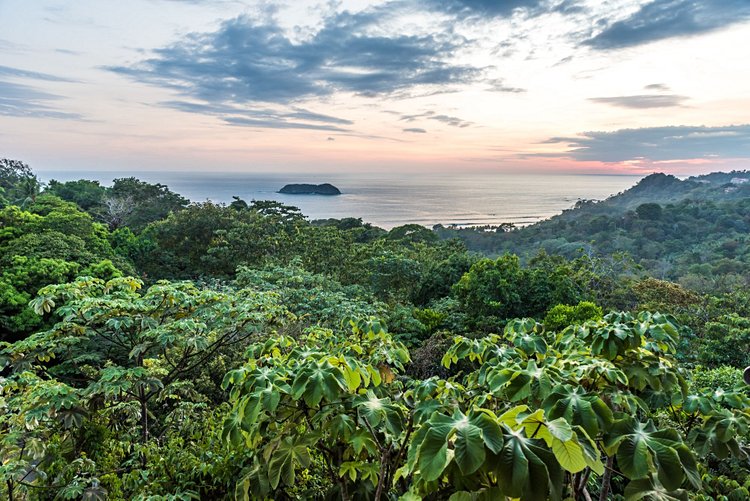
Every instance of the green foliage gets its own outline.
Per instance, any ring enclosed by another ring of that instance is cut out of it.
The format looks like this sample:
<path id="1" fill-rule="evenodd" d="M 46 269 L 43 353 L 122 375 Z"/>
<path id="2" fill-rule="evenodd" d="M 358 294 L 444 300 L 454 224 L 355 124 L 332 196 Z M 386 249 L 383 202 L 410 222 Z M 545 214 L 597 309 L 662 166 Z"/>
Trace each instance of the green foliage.
<path id="1" fill-rule="evenodd" d="M 386 251 L 372 257 L 368 263 L 368 268 L 372 270 L 371 277 L 372 288 L 377 297 L 387 301 L 405 300 L 411 292 L 412 284 L 418 281 L 420 276 L 420 263 L 415 260 L 396 252 Z"/>
<path id="2" fill-rule="evenodd" d="M 740 368 L 750 365 L 750 318 L 740 316 L 736 314 L 729 314 L 710 321 L 705 324 L 703 335 L 698 342 L 700 348 L 698 359 L 701 363 L 712 366 L 727 365 Z"/>
<path id="3" fill-rule="evenodd" d="M 677 284 L 665 281 L 649 277 L 637 283 L 633 286 L 633 290 L 637 297 L 639 302 L 639 306 L 644 309 L 657 309 L 661 311 L 668 311 L 675 314 L 683 313 L 692 309 L 701 302 L 701 297 L 696 293 Z"/>
<path id="4" fill-rule="evenodd" d="M 239 483 L 241 496 L 284 497 L 296 482 L 297 472 L 314 467 L 311 450 L 317 448 L 325 453 L 320 475 L 329 475 L 329 496 L 379 498 L 389 495 L 445 496 L 456 495 L 542 499 L 581 495 L 589 487 L 578 479 L 600 479 L 610 489 L 605 461 L 630 480 L 623 493 L 634 499 L 660 492 L 674 496 L 702 485 L 696 460 L 710 453 L 744 455 L 734 444 L 745 434 L 747 397 L 739 394 L 691 394 L 674 362 L 679 329 L 669 316 L 645 313 L 638 316 L 615 314 L 569 327 L 551 336 L 532 319 L 509 322 L 502 337 L 494 335 L 476 340 L 458 337 L 443 359 L 447 368 L 463 359 L 476 364 L 474 369 L 453 379 L 411 380 L 398 376 L 407 354 L 374 322 L 352 322 L 353 335 L 343 336 L 332 331 L 313 330 L 298 339 L 277 338 L 249 348 L 250 361 L 242 368 L 228 373 L 224 383 L 232 388 L 233 410 L 225 423 L 223 437 L 233 445 L 258 455 Z M 661 409 L 668 410 L 683 433 L 657 425 L 652 416 Z"/>
<path id="5" fill-rule="evenodd" d="M 20 206 L 25 206 L 34 201 L 40 190 L 40 183 L 28 165 L 21 161 L 5 158 L 0 158 L 0 208 L 6 205 L 12 204 Z"/>
<path id="6" fill-rule="evenodd" d="M 647 198 L 670 187 L 699 195 L 704 187 L 658 176 L 610 203 L 580 203 L 580 208 L 529 229 L 504 228 L 483 238 L 500 239 L 522 254 L 489 259 L 470 253 L 459 240 L 436 240 L 435 236 L 476 234 L 408 225 L 386 232 L 354 218 L 310 222 L 295 208 L 268 201 L 191 204 L 162 186 L 125 178 L 109 189 L 88 181 L 53 183 L 42 196 L 32 181 L 12 184 L 28 195 L 19 205 L 0 208 L 0 327 L 5 340 L 0 346 L 0 497 L 15 499 L 454 499 L 743 499 L 750 484 L 745 443 L 750 429 L 750 402 L 739 371 L 746 363 L 750 295 L 744 288 L 743 199 L 738 195 L 722 202 L 674 202 L 685 193 L 659 199 L 659 210 Z M 680 245 L 691 238 L 690 221 L 712 221 L 702 244 L 687 259 Z M 736 289 L 720 295 L 696 294 L 687 284 L 715 287 L 711 273 Z M 624 248 L 660 279 L 649 277 L 632 259 L 613 250 Z M 576 258 L 572 259 L 537 251 L 549 248 Z M 600 306 L 625 311 L 604 315 Z M 161 279 L 190 278 L 194 282 L 168 282 Z M 123 277 L 137 270 L 142 279 Z"/>
<path id="7" fill-rule="evenodd" d="M 322 474 L 329 479 L 328 487 L 344 499 L 376 496 L 390 489 L 390 482 L 403 456 L 413 423 L 407 421 L 403 399 L 394 395 L 402 385 L 395 377 L 409 359 L 407 350 L 388 335 L 381 324 L 374 320 L 349 320 L 350 334 L 339 334 L 332 330 L 312 329 L 297 339 L 278 337 L 251 346 L 247 352 L 250 358 L 246 365 L 227 374 L 222 385 L 230 390 L 233 408 L 224 425 L 223 436 L 233 447 L 243 448 L 253 456 L 253 465 L 244 472 L 238 486 L 239 496 L 262 498 L 288 495 L 294 487 L 299 469 L 315 467 L 310 450 L 316 448 L 324 453 Z"/>
<path id="8" fill-rule="evenodd" d="M 149 223 L 161 220 L 173 212 L 180 211 L 188 204 L 188 200 L 170 190 L 167 186 L 160 184 L 151 184 L 131 177 L 127 178 L 114 179 L 112 187 L 108 188 L 104 203 L 105 207 L 104 218 L 112 230 L 125 225 L 135 231 L 140 231 Z"/>
<path id="9" fill-rule="evenodd" d="M 672 281 L 700 292 L 728 291 L 747 287 L 750 274 L 750 248 L 747 237 L 750 221 L 747 217 L 750 200 L 750 187 L 745 185 L 726 187 L 727 180 L 703 175 L 702 183 L 661 175 L 652 175 L 642 180 L 637 186 L 602 202 L 582 204 L 540 223 L 511 231 L 490 232 L 481 230 L 440 228 L 437 233 L 443 238 L 461 238 L 469 249 L 495 255 L 513 251 L 524 259 L 529 259 L 541 250 L 574 259 L 582 248 L 588 254 L 605 258 L 626 252 L 653 277 Z M 610 306 L 607 302 L 596 300 L 598 304 Z"/>
<path id="10" fill-rule="evenodd" d="M 437 241 L 438 238 L 436 234 L 421 225 L 415 224 L 408 224 L 406 225 L 398 226 L 389 231 L 387 238 L 390 240 L 398 241 L 406 243 L 414 243 L 421 242 L 428 243 Z"/>
<path id="11" fill-rule="evenodd" d="M 695 391 L 712 392 L 719 390 L 731 390 L 740 387 L 744 384 L 742 370 L 733 367 L 723 366 L 712 369 L 709 369 L 699 366 L 691 371 L 690 376 L 690 385 Z"/>
<path id="12" fill-rule="evenodd" d="M 518 256 L 506 255 L 495 260 L 483 259 L 475 263 L 454 287 L 457 298 L 468 315 L 470 324 L 482 329 L 489 330 L 497 329 L 505 319 L 523 315 L 542 316 L 553 304 L 576 302 L 579 296 L 574 283 L 564 267 L 543 263 L 539 266 L 522 268 Z"/>
<path id="13" fill-rule="evenodd" d="M 590 320 L 598 320 L 602 318 L 603 312 L 601 308 L 592 302 L 583 301 L 574 306 L 558 304 L 549 310 L 544 319 L 543 323 L 547 329 L 555 331 L 573 324 L 581 324 Z"/>
<path id="14" fill-rule="evenodd" d="M 290 257 L 293 240 L 303 219 L 296 209 L 274 203 L 254 202 L 244 211 L 207 202 L 202 204 L 193 204 L 182 210 L 171 213 L 168 217 L 149 226 L 144 233 L 144 238 L 153 242 L 153 252 L 140 256 L 143 260 L 137 265 L 151 276 L 166 276 L 174 278 L 194 278 L 206 274 L 224 277 L 232 277 L 238 265 L 250 265 L 258 267 Z"/>
<path id="15" fill-rule="evenodd" d="M 235 284 L 239 287 L 272 292 L 278 295 L 280 303 L 285 305 L 297 317 L 299 322 L 308 326 L 336 327 L 343 317 L 359 315 L 375 316 L 385 314 L 385 307 L 375 302 L 372 296 L 361 286 L 345 286 L 334 280 L 323 275 L 308 272 L 299 265 L 298 260 L 285 267 L 270 266 L 262 269 L 243 267 L 238 268 Z"/>
<path id="16" fill-rule="evenodd" d="M 76 204 L 82 209 L 86 211 L 93 211 L 101 208 L 106 194 L 106 189 L 97 181 L 83 180 L 85 179 L 64 182 L 60 182 L 53 179 L 47 185 L 44 192 L 51 194 L 65 200 Z"/>
<path id="17" fill-rule="evenodd" d="M 638 206 L 635 211 L 639 218 L 647 220 L 657 220 L 661 219 L 663 211 L 661 206 L 657 203 L 645 203 Z"/>
<path id="18" fill-rule="evenodd" d="M 689 393 L 680 373 L 673 364 L 679 328 L 669 316 L 644 314 L 635 317 L 625 314 L 609 314 L 602 319 L 568 327 L 551 337 L 533 321 L 513 321 L 506 326 L 505 337 L 515 348 L 498 348 L 499 336 L 491 336 L 479 342 L 460 337 L 444 358 L 444 363 L 449 366 L 463 359 L 473 360 L 480 367 L 467 377 L 464 388 L 477 387 L 470 394 L 478 405 L 497 405 L 506 399 L 523 405 L 509 414 L 517 421 L 527 419 L 526 406 L 541 407 L 535 430 L 544 430 L 543 415 L 548 422 L 562 419 L 585 440 L 578 443 L 586 463 L 586 454 L 596 453 L 588 459 L 601 462 L 587 463 L 595 475 L 603 475 L 602 459 L 596 447 L 588 447 L 589 439 L 597 442 L 619 471 L 630 480 L 624 494 L 635 499 L 656 491 L 677 493 L 680 489 L 698 489 L 700 485 L 696 458 L 690 447 L 697 447 L 699 457 L 711 452 L 725 454 L 732 449 L 740 456 L 744 454 L 730 444 L 744 435 L 743 425 L 725 427 L 725 423 L 744 423 L 747 419 L 745 405 L 748 401 L 745 396 L 736 393 L 699 397 Z M 683 435 L 667 428 L 660 429 L 647 418 L 663 408 L 671 412 Z M 581 491 L 585 486 L 573 482 L 571 489 Z M 703 407 L 694 405 L 695 399 L 706 399 Z M 720 430 L 727 435 L 715 435 Z"/>
<path id="19" fill-rule="evenodd" d="M 115 254 L 108 240 L 109 235 L 105 227 L 93 221 L 91 217 L 72 204 L 50 195 L 41 195 L 25 211 L 13 205 L 0 210 L 0 340 L 19 339 L 42 325 L 41 319 L 26 305 L 44 285 L 70 282 L 79 274 L 105 278 L 111 278 L 133 270 L 129 264 Z"/>
<path id="20" fill-rule="evenodd" d="M 30 304 L 38 314 L 54 314 L 60 319 L 52 328 L 6 346 L 0 352 L 0 365 L 9 367 L 10 375 L 2 382 L 3 400 L 0 405 L 8 411 L 0 424 L 1 456 L 13 458 L 13 466 L 2 473 L 4 481 L 14 484 L 62 488 L 52 472 L 67 457 L 90 458 L 95 481 L 114 491 L 141 493 L 158 487 L 148 478 L 160 469 L 149 464 L 164 462 L 159 443 L 165 438 L 176 447 L 185 442 L 184 420 L 201 420 L 211 395 L 201 389 L 201 377 L 210 372 L 212 366 L 257 338 L 264 337 L 271 326 L 280 325 L 288 316 L 273 294 L 242 290 L 229 294 L 184 283 L 160 282 L 141 293 L 141 281 L 128 277 L 108 280 L 81 278 L 69 284 L 45 286 Z M 54 456 L 47 444 L 55 439 L 69 443 L 69 450 L 50 463 L 38 463 L 38 457 Z M 81 434 L 102 427 L 112 431 L 102 444 L 81 444 Z M 101 465 L 114 462 L 117 470 L 130 472 L 123 480 L 107 477 Z M 204 452 L 192 448 L 181 456 L 195 464 Z M 171 481 L 163 484 L 189 489 L 189 482 Z M 185 472 L 193 483 L 200 477 L 197 472 Z M 18 445 L 36 440 L 36 450 Z M 26 475 L 33 466 L 34 477 Z"/>
<path id="21" fill-rule="evenodd" d="M 443 325 L 447 317 L 447 314 L 430 308 L 426 308 L 422 309 L 414 309 L 413 316 L 424 326 L 426 334 L 432 334 Z"/>

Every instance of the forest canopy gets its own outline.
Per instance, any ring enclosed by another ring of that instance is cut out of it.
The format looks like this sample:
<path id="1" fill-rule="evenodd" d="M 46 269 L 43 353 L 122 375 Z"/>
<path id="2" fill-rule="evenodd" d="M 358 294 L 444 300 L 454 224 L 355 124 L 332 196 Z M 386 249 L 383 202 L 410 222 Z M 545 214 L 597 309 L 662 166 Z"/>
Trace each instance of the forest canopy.
<path id="1" fill-rule="evenodd" d="M 346 500 L 745 499 L 750 497 L 747 447 L 750 405 L 741 370 L 750 363 L 750 297 L 745 240 L 750 223 L 745 188 L 714 174 L 709 184 L 657 176 L 605 202 L 586 204 L 532 227 L 490 232 L 404 225 L 387 231 L 355 218 L 311 221 L 296 208 L 271 201 L 190 202 L 165 186 L 125 177 L 108 186 L 89 180 L 41 183 L 23 161 L 1 160 L 0 175 L 0 499 L 342 499 Z"/>

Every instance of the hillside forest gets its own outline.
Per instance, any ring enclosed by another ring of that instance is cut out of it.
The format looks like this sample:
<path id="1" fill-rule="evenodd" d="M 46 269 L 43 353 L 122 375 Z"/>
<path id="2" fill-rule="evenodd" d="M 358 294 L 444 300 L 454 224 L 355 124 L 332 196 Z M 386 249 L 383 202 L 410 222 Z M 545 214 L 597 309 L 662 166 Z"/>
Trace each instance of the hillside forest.
<path id="1" fill-rule="evenodd" d="M 528 227 L 459 228 L 406 225 L 386 231 L 356 218 L 310 220 L 296 208 L 271 201 L 191 202 L 165 186 L 124 177 L 107 186 L 88 180 L 41 183 L 25 162 L 0 158 L 0 500 L 188 500 L 192 499 L 321 500 L 741 500 L 750 498 L 748 459 L 750 395 L 741 373 L 750 363 L 750 172 L 719 173 L 682 180 L 662 174 L 648 176 L 631 189 L 603 201 L 580 201 L 572 210 Z"/>

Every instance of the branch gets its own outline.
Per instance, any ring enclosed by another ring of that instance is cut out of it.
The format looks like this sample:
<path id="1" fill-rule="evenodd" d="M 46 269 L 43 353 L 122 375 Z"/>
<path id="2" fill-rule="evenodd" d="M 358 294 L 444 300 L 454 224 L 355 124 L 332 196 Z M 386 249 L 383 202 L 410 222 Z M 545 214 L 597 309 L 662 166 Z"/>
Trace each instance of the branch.
<path id="1" fill-rule="evenodd" d="M 608 456 L 607 460 L 606 467 L 602 480 L 601 488 L 600 492 L 599 501 L 605 501 L 607 500 L 610 488 L 610 481 L 613 470 L 614 456 Z"/>
<path id="2" fill-rule="evenodd" d="M 380 501 L 383 492 L 383 488 L 385 483 L 386 478 L 386 469 L 389 455 L 391 450 L 390 446 L 382 452 L 380 460 L 380 467 L 379 472 L 378 483 L 374 499 L 374 501 Z"/>
<path id="3" fill-rule="evenodd" d="M 372 428 L 366 418 L 363 418 L 362 420 L 369 431 L 373 437 L 374 440 L 378 448 L 381 452 L 381 453 L 386 449 L 381 445 L 380 441 Z"/>

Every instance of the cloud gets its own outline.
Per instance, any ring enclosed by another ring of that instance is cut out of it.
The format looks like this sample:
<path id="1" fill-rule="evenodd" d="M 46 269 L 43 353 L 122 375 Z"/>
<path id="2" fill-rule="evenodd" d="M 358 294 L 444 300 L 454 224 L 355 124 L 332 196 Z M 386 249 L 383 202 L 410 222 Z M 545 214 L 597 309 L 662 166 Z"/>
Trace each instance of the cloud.
<path id="1" fill-rule="evenodd" d="M 209 33 L 194 33 L 174 44 L 154 51 L 154 57 L 129 66 L 113 67 L 109 69 L 138 81 L 172 88 L 189 97 L 211 103 L 242 103 L 255 102 L 287 104 L 310 98 L 329 96 L 337 92 L 348 92 L 365 96 L 374 96 L 408 91 L 421 86 L 442 86 L 475 81 L 481 75 L 482 69 L 447 62 L 465 40 L 454 33 L 438 33 L 427 35 L 384 35 L 375 31 L 386 15 L 377 9 L 355 14 L 344 12 L 325 18 L 323 27 L 309 39 L 295 42 L 277 25 L 269 21 L 259 21 L 243 16 L 224 22 L 217 31 Z"/>
<path id="2" fill-rule="evenodd" d="M 83 52 L 60 48 L 56 48 L 58 49 L 55 49 L 55 52 L 66 55 L 75 56 L 79 56 L 84 54 Z"/>
<path id="3" fill-rule="evenodd" d="M 427 119 L 441 122 L 454 127 L 464 128 L 473 125 L 473 123 L 460 118 L 442 114 L 436 114 L 433 110 L 418 114 L 406 115 L 401 115 L 399 119 L 401 121 L 412 122 Z"/>
<path id="4" fill-rule="evenodd" d="M 222 119 L 227 123 L 231 125 L 251 127 L 261 128 L 282 129 L 300 129 L 326 131 L 343 132 L 347 130 L 339 127 L 328 125 L 294 122 L 290 122 L 273 118 L 264 119 L 258 118 L 234 117 L 226 117 Z"/>
<path id="5" fill-rule="evenodd" d="M 526 89 L 506 85 L 504 79 L 490 79 L 485 82 L 489 87 L 487 90 L 494 92 L 519 93 L 526 92 Z"/>
<path id="6" fill-rule="evenodd" d="M 328 15 L 317 32 L 301 40 L 292 37 L 268 15 L 260 19 L 242 16 L 223 22 L 214 32 L 189 34 L 171 45 L 153 50 L 150 57 L 126 66 L 107 67 L 112 71 L 139 82 L 171 89 L 184 98 L 159 104 L 183 111 L 213 115 L 231 124 L 276 128 L 295 128 L 342 131 L 352 124 L 351 120 L 315 113 L 299 107 L 301 103 L 315 99 L 324 99 L 341 92 L 367 97 L 409 97 L 450 91 L 462 85 L 479 81 L 484 77 L 486 69 L 452 62 L 455 53 L 467 40 L 451 31 L 421 35 L 400 33 L 384 34 L 382 26 L 387 25 L 389 16 L 400 15 L 400 10 L 388 11 L 389 3 L 355 14 L 344 12 Z M 495 81 L 496 90 L 513 92 L 517 89 L 499 87 L 501 81 Z"/>
<path id="7" fill-rule="evenodd" d="M 689 97 L 670 94 L 661 95 L 653 94 L 648 95 L 638 95 L 624 96 L 602 97 L 590 98 L 589 100 L 594 102 L 612 105 L 617 107 L 639 109 L 674 107 L 681 106 Z"/>
<path id="8" fill-rule="evenodd" d="M 405 128 L 404 127 L 403 132 L 412 133 L 424 133 L 428 132 L 424 129 L 422 128 Z"/>
<path id="9" fill-rule="evenodd" d="M 0 65 L 0 77 L 19 78 L 40 80 L 58 82 L 74 82 L 72 80 L 45 73 L 31 71 Z"/>
<path id="10" fill-rule="evenodd" d="M 644 89 L 646 90 L 659 91 L 668 91 L 671 89 L 666 84 L 658 83 L 653 83 L 655 84 L 650 84 L 645 86 Z"/>
<path id="11" fill-rule="evenodd" d="M 750 2 L 746 0 L 654 0 L 640 7 L 636 12 L 624 19 L 613 22 L 606 20 L 601 21 L 605 26 L 603 30 L 593 37 L 583 43 L 599 50 L 626 48 L 669 38 L 698 35 L 726 27 L 750 19 Z"/>
<path id="12" fill-rule="evenodd" d="M 211 104 L 182 101 L 177 100 L 158 103 L 162 106 L 185 112 L 216 116 L 228 124 L 279 129 L 301 129 L 346 132 L 350 129 L 339 127 L 339 125 L 352 125 L 353 121 L 314 112 L 301 108 L 294 107 L 289 110 L 281 109 L 240 107 L 228 104 L 215 105 Z"/>
<path id="13" fill-rule="evenodd" d="M 545 2 L 541 0 L 507 0 L 503 1 L 491 0 L 450 0 L 442 3 L 442 8 L 458 13 L 474 13 L 495 16 L 507 16 L 518 10 L 524 10 L 535 9 Z"/>
<path id="14" fill-rule="evenodd" d="M 547 140 L 547 144 L 568 143 L 569 149 L 566 155 L 576 160 L 585 161 L 618 162 L 640 159 L 648 159 L 654 161 L 695 159 L 700 158 L 750 158 L 750 124 L 717 127 L 695 126 L 676 126 L 624 129 L 608 132 L 597 131 L 584 133 L 579 137 L 554 137 Z"/>
<path id="15" fill-rule="evenodd" d="M 10 52 L 15 52 L 20 50 L 21 48 L 19 45 L 9 41 L 5 39 L 0 39 L 0 50 Z"/>
<path id="16" fill-rule="evenodd" d="M 74 119 L 82 119 L 80 115 L 72 113 L 61 112 L 49 106 L 50 101 L 61 99 L 61 96 L 51 94 L 37 90 L 29 86 L 0 80 L 0 115 L 5 116 L 35 118 Z"/>
<path id="17" fill-rule="evenodd" d="M 294 111 L 285 115 L 286 117 L 313 121 L 331 123 L 345 125 L 350 125 L 354 123 L 351 120 L 339 118 L 298 108 L 294 108 Z"/>
<path id="18" fill-rule="evenodd" d="M 428 117 L 429 119 L 439 121 L 455 127 L 463 128 L 471 126 L 473 122 L 466 121 L 462 119 L 456 117 L 444 115 L 435 115 Z"/>
<path id="19" fill-rule="evenodd" d="M 579 0 L 564 0 L 560 1 L 550 0 L 449 0 L 438 2 L 431 0 L 423 0 L 423 4 L 427 9 L 443 11 L 461 16 L 508 17 L 517 12 L 522 12 L 528 15 L 537 15 L 542 13 L 555 11 L 564 13 L 568 13 L 580 10 Z"/>

